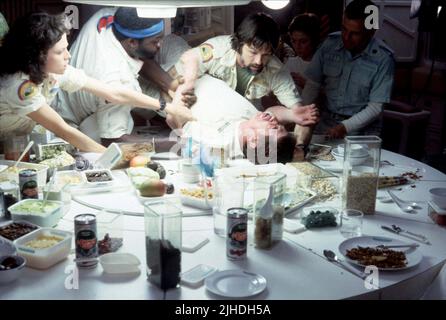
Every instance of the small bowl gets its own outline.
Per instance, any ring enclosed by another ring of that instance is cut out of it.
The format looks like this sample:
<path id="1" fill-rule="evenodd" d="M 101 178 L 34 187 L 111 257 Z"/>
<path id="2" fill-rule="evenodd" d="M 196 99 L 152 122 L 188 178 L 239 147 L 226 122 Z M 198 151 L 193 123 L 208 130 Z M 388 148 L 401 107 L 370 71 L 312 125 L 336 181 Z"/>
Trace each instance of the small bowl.
<path id="1" fill-rule="evenodd" d="M 368 153 L 366 149 L 359 145 L 355 144 L 351 146 L 350 151 L 350 156 L 353 157 L 363 157 L 368 156 Z M 345 148 L 344 144 L 339 144 L 335 152 L 343 156 L 345 151 L 344 148 Z"/>
<path id="2" fill-rule="evenodd" d="M 5 284 L 7 284 L 18 279 L 22 272 L 26 264 L 26 259 L 22 257 L 14 255 L 8 255 L 4 256 L 0 256 L 0 265 L 4 265 L 3 264 L 7 259 L 10 260 L 14 260 L 16 266 L 10 269 L 6 269 L 0 268 L 0 285 Z"/>
<path id="3" fill-rule="evenodd" d="M 139 266 L 141 263 L 139 259 L 135 255 L 127 253 L 108 253 L 100 256 L 99 261 L 104 270 L 105 273 L 114 274 L 135 274 L 140 272 Z"/>
<path id="4" fill-rule="evenodd" d="M 433 188 L 429 190 L 431 197 L 432 201 L 440 207 L 440 208 L 445 209 L 446 209 L 446 188 Z"/>
<path id="5" fill-rule="evenodd" d="M 368 155 L 367 156 L 359 157 L 350 157 L 350 161 L 351 165 L 356 166 L 364 163 L 369 158 Z M 332 154 L 338 162 L 342 164 L 344 160 L 344 156 L 332 151 Z"/>

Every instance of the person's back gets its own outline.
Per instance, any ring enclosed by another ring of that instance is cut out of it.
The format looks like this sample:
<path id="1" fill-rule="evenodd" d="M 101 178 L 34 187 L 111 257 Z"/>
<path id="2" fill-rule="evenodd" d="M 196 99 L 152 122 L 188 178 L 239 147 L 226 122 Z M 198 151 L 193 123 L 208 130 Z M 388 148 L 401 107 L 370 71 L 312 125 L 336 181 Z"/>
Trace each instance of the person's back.
<path id="1" fill-rule="evenodd" d="M 130 57 L 116 38 L 105 17 L 114 15 L 116 8 L 106 8 L 100 10 L 92 16 L 84 26 L 70 50 L 71 60 L 70 64 L 77 68 L 82 69 L 90 76 L 109 84 L 122 86 L 137 91 L 141 91 L 137 78 L 142 65 L 142 61 Z M 116 111 L 121 119 L 120 123 L 115 124 L 110 122 L 107 116 L 111 112 L 107 102 L 87 92 L 78 92 L 71 94 L 61 93 L 56 108 L 67 121 L 79 126 L 86 119 L 97 112 L 96 120 L 99 127 L 99 138 L 115 138 L 125 134 L 130 134 L 133 123 L 129 114 L 131 106 L 117 106 Z"/>

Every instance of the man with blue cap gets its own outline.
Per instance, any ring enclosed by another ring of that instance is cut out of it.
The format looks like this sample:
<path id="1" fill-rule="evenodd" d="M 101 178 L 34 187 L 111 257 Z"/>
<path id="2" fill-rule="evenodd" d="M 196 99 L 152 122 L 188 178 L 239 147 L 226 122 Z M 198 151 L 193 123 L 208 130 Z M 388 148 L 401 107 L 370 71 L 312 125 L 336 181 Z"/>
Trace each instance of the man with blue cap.
<path id="1" fill-rule="evenodd" d="M 70 50 L 72 58 L 70 64 L 77 68 L 81 68 L 89 75 L 110 84 L 125 87 L 142 92 L 139 76 L 146 62 L 153 67 L 153 62 L 159 53 L 164 35 L 164 19 L 141 18 L 137 15 L 136 8 L 108 8 L 102 9 L 92 16 L 84 26 Z M 52 105 L 67 122 L 79 127 L 79 129 L 91 137 L 105 145 L 115 142 L 134 141 L 134 137 L 130 135 L 133 129 L 133 122 L 131 114 L 132 106 L 114 105 L 106 101 L 99 99 L 88 93 L 75 93 L 67 94 L 60 91 L 57 101 Z M 164 111 L 166 104 L 165 99 L 159 98 L 160 111 Z M 180 56 L 183 50 L 176 54 L 168 54 L 173 57 Z M 177 86 L 173 80 L 170 84 L 173 90 Z M 163 69 L 159 68 L 153 72 L 158 75 Z M 142 91 L 154 97 L 153 91 L 148 93 L 146 89 Z M 144 74 L 150 74 L 146 67 Z"/>

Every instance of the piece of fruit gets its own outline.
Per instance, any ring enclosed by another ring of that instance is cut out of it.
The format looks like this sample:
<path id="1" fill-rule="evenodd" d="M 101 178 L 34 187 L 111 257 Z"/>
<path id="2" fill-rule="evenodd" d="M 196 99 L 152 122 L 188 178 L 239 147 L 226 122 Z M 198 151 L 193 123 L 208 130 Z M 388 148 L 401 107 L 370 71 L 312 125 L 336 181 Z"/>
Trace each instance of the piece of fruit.
<path id="1" fill-rule="evenodd" d="M 129 164 L 131 168 L 132 167 L 142 167 L 146 166 L 147 163 L 150 162 L 150 158 L 146 156 L 138 155 L 131 159 Z"/>
<path id="2" fill-rule="evenodd" d="M 166 191 L 166 187 L 164 183 L 162 181 L 158 180 L 147 180 L 140 185 L 138 189 L 140 191 L 140 195 L 144 197 L 159 197 L 164 195 Z"/>

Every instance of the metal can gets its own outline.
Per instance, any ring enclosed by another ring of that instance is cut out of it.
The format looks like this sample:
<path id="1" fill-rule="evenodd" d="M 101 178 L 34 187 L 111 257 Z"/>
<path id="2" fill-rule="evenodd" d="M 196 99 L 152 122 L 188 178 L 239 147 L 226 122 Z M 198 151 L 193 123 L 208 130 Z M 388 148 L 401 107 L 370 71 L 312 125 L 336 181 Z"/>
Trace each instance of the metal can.
<path id="1" fill-rule="evenodd" d="M 228 259 L 233 260 L 241 260 L 246 258 L 247 250 L 247 240 L 248 236 L 247 229 L 248 214 L 248 210 L 243 208 L 231 208 L 227 210 L 227 236 L 226 251 Z"/>
<path id="2" fill-rule="evenodd" d="M 98 263 L 98 248 L 97 233 L 96 216 L 92 214 L 82 214 L 75 216 L 74 221 L 76 257 L 76 262 L 78 267 L 86 268 L 95 267 Z"/>
<path id="3" fill-rule="evenodd" d="M 37 171 L 33 169 L 24 169 L 19 172 L 19 182 L 21 199 L 38 199 L 38 190 L 37 175 Z"/>

